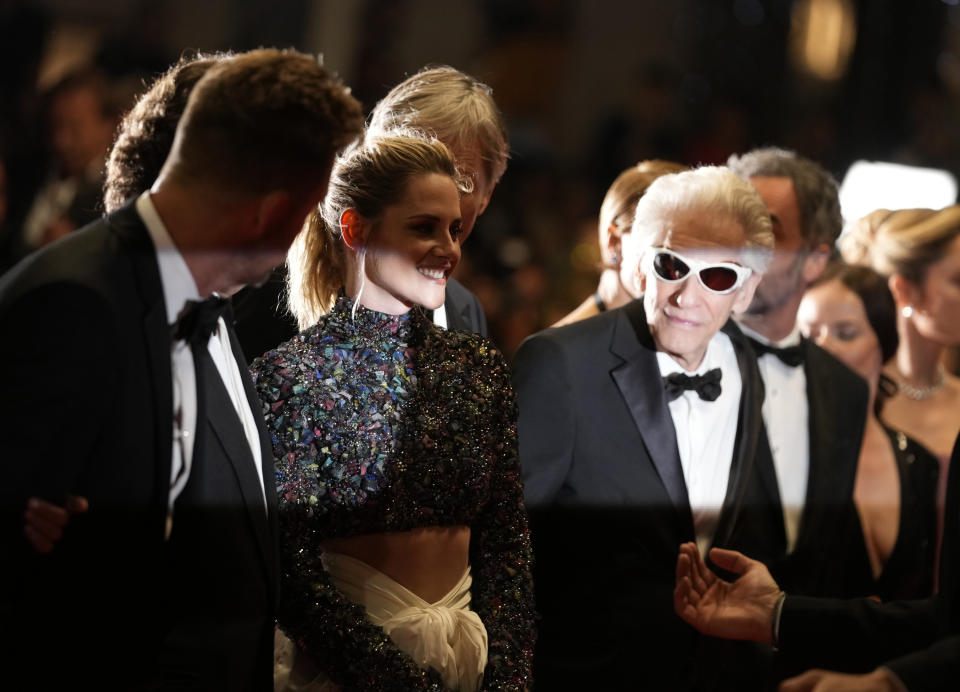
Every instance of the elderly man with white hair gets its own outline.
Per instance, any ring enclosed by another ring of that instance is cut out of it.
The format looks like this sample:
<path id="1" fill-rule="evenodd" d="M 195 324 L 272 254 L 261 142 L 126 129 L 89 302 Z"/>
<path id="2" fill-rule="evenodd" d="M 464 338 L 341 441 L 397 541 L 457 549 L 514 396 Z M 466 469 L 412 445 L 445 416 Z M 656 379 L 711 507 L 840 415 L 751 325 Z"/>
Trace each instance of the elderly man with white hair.
<path id="1" fill-rule="evenodd" d="M 680 543 L 694 540 L 700 548 L 748 546 L 755 557 L 775 559 L 784 551 L 783 522 L 776 499 L 776 481 L 761 414 L 763 391 L 755 356 L 730 316 L 746 309 L 766 267 L 773 244 L 770 216 L 757 191 L 724 167 L 705 167 L 659 178 L 638 203 L 632 233 L 625 234 L 624 262 L 633 262 L 637 301 L 587 320 L 533 335 L 517 351 L 514 380 L 519 399 L 520 455 L 535 553 L 535 581 L 541 621 L 534 676 L 543 689 L 741 689 L 760 686 L 762 672 L 746 646 L 702 637 L 673 614 L 674 568 Z"/>

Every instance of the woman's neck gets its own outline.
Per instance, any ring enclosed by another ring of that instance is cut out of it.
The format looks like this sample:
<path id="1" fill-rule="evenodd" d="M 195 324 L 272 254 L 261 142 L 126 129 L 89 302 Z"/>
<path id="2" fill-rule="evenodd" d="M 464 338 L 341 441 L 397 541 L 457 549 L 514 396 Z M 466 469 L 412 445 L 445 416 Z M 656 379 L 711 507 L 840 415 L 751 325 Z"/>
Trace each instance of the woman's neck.
<path id="1" fill-rule="evenodd" d="M 894 363 L 900 379 L 910 385 L 916 387 L 928 387 L 936 383 L 939 375 L 940 359 L 943 350 L 943 346 L 927 339 L 918 333 L 910 319 L 898 316 L 898 330 L 900 338 L 899 346 L 895 356 Z"/>
<path id="2" fill-rule="evenodd" d="M 395 316 L 407 314 L 412 306 L 403 303 L 365 278 L 362 280 L 353 269 L 345 281 L 344 290 L 347 296 L 358 306 L 372 311 Z"/>
<path id="3" fill-rule="evenodd" d="M 605 268 L 601 273 L 596 293 L 604 303 L 606 309 L 613 309 L 624 305 L 632 300 L 633 296 L 626 290 L 621 281 L 619 273 L 616 269 L 610 268 Z"/>
<path id="4" fill-rule="evenodd" d="M 865 436 L 869 436 L 873 438 L 886 434 L 882 423 L 875 413 L 872 402 L 871 402 L 865 422 L 865 428 L 864 430 Z"/>

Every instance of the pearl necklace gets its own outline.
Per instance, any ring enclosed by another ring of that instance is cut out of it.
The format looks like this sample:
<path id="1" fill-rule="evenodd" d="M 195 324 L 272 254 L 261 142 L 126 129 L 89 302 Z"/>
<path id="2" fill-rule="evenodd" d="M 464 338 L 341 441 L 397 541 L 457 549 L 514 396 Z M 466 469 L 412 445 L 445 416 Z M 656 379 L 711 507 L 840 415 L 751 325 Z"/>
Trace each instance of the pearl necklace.
<path id="1" fill-rule="evenodd" d="M 898 391 L 910 399 L 918 401 L 927 399 L 944 387 L 946 380 L 944 367 L 941 363 L 938 367 L 935 379 L 933 383 L 924 387 L 919 387 L 911 385 L 898 379 L 897 383 Z M 898 372 L 901 376 L 903 374 Z"/>

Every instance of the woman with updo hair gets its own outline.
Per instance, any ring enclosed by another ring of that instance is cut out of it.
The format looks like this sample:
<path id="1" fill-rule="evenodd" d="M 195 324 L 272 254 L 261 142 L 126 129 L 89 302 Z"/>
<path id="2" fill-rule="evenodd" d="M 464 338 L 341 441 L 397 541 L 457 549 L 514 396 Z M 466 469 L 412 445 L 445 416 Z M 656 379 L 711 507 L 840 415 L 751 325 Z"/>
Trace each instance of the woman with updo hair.
<path id="1" fill-rule="evenodd" d="M 897 391 L 884 405 L 883 420 L 891 427 L 906 433 L 932 452 L 940 460 L 940 481 L 938 493 L 938 509 L 943 514 L 949 456 L 960 428 L 960 379 L 948 373 L 942 362 L 946 348 L 960 345 L 960 204 L 941 209 L 877 210 L 856 222 L 840 239 L 838 244 L 845 261 L 870 266 L 886 277 L 897 306 L 897 328 L 900 343 L 895 356 L 885 367 L 884 373 L 897 384 Z"/>
<path id="2" fill-rule="evenodd" d="M 883 366 L 897 351 L 896 305 L 884 277 L 870 268 L 837 262 L 830 264 L 804 295 L 796 319 L 803 336 L 825 349 L 866 380 L 869 386 L 868 407 L 853 493 L 863 533 L 863 542 L 848 561 L 852 592 L 874 596 L 884 600 L 924 598 L 932 594 L 936 540 L 936 494 L 939 465 L 931 453 L 903 433 L 883 424 L 878 415 L 893 383 L 882 373 Z"/>
<path id="3" fill-rule="evenodd" d="M 632 276 L 626 282 L 621 275 L 623 269 L 622 236 L 631 231 L 634 213 L 638 202 L 652 182 L 663 175 L 681 172 L 689 169 L 681 164 L 660 160 L 644 160 L 621 172 L 610 186 L 600 208 L 598 229 L 601 260 L 601 273 L 597 289 L 576 308 L 552 326 L 556 327 L 586 319 L 609 309 L 618 308 L 636 298 L 629 287 L 633 285 Z"/>
<path id="4" fill-rule="evenodd" d="M 445 283 L 460 258 L 461 196 L 469 187 L 443 143 L 410 133 L 369 137 L 337 158 L 321 214 L 313 214 L 289 253 L 290 305 L 304 331 L 254 362 L 252 369 L 274 445 L 279 511 L 282 579 L 279 624 L 296 645 L 292 672 L 279 686 L 288 690 L 529 689 L 534 635 L 531 552 L 517 459 L 514 396 L 504 358 L 490 342 L 472 333 L 437 329 L 425 311 L 443 304 Z"/>

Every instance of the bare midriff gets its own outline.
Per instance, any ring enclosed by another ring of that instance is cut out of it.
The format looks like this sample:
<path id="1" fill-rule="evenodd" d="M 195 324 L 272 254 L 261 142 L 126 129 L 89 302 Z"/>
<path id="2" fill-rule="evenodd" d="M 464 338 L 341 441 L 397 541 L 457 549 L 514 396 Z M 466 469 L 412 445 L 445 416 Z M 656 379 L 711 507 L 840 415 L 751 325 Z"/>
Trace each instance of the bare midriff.
<path id="1" fill-rule="evenodd" d="M 378 570 L 429 603 L 433 603 L 441 599 L 459 582 L 469 563 L 470 528 L 463 525 L 444 527 L 425 527 L 402 532 L 367 534 L 327 540 L 321 546 L 322 550 L 343 554 L 361 561 Z"/>

